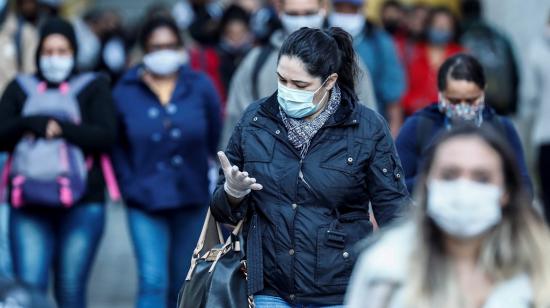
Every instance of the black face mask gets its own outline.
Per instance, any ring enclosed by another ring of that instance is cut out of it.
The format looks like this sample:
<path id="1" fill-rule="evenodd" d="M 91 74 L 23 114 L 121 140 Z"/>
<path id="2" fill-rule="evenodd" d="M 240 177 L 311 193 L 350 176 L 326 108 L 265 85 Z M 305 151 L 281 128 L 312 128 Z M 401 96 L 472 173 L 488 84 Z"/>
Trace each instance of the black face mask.
<path id="1" fill-rule="evenodd" d="M 390 21 L 386 21 L 382 24 L 384 25 L 384 29 L 389 33 L 393 35 L 397 33 L 400 29 L 400 25 L 398 21 L 392 20 L 388 20 Z"/>

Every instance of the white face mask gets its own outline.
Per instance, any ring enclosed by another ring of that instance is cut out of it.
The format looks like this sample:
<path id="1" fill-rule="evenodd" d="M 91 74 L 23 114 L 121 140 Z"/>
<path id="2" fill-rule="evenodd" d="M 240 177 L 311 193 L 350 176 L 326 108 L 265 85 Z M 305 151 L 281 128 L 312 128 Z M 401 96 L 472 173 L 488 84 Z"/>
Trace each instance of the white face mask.
<path id="1" fill-rule="evenodd" d="M 188 54 L 180 50 L 176 50 L 164 49 L 166 50 L 161 50 L 150 53 L 144 56 L 143 61 L 145 68 L 152 73 L 156 75 L 163 76 L 169 75 L 174 73 L 178 71 L 180 67 L 188 62 Z"/>
<path id="2" fill-rule="evenodd" d="M 300 16 L 297 16 L 282 14 L 280 18 L 284 28 L 287 33 L 291 33 L 303 27 L 314 28 L 322 28 L 325 17 L 318 13 L 316 14 Z"/>
<path id="3" fill-rule="evenodd" d="M 313 101 L 315 94 L 323 87 L 324 83 L 320 88 L 315 91 L 292 89 L 285 86 L 278 82 L 278 90 L 277 94 L 278 102 L 285 114 L 293 118 L 303 118 L 311 115 L 315 113 L 319 110 L 321 103 L 316 104 Z M 328 90 L 320 101 L 322 102 L 328 92 Z"/>
<path id="4" fill-rule="evenodd" d="M 339 27 L 343 29 L 349 33 L 353 37 L 358 36 L 364 28 L 366 21 L 365 17 L 361 13 L 354 14 L 336 13 L 332 13 L 329 17 L 329 22 L 331 26 L 335 27 Z"/>
<path id="5" fill-rule="evenodd" d="M 112 38 L 106 43 L 102 53 L 103 60 L 109 69 L 113 72 L 119 72 L 123 70 L 125 66 L 126 62 L 126 55 L 124 43 L 121 38 Z"/>
<path id="6" fill-rule="evenodd" d="M 453 236 L 466 239 L 481 235 L 500 222 L 502 217 L 502 211 L 500 201 L 502 195 L 502 191 L 498 186 L 491 184 L 484 184 L 462 179 L 451 181 L 433 180 L 429 183 L 428 188 L 427 213 L 442 230 Z"/>
<path id="7" fill-rule="evenodd" d="M 74 60 L 73 56 L 41 56 L 39 62 L 40 69 L 42 74 L 49 82 L 56 83 L 60 83 L 68 78 L 70 74 L 74 67 Z"/>

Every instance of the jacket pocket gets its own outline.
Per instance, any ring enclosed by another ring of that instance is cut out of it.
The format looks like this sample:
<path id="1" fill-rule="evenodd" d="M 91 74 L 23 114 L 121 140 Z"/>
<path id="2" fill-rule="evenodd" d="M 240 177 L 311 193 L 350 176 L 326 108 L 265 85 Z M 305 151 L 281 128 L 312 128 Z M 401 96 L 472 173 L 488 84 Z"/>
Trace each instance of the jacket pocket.
<path id="1" fill-rule="evenodd" d="M 372 226 L 367 213 L 359 213 L 355 212 L 341 216 L 339 220 L 335 220 L 329 225 L 321 226 L 317 232 L 317 246 L 316 257 L 315 280 L 316 285 L 321 288 L 332 287 L 345 287 L 347 285 L 357 258 L 357 253 L 354 248 L 355 244 L 372 232 Z"/>
<path id="2" fill-rule="evenodd" d="M 245 163 L 250 162 L 271 162 L 273 159 L 275 143 L 276 139 L 267 132 L 260 129 L 244 129 L 242 135 L 243 157 Z"/>
<path id="3" fill-rule="evenodd" d="M 323 156 L 319 165 L 323 173 L 323 181 L 326 182 L 327 187 L 351 189 L 362 187 L 365 183 L 366 172 L 365 167 L 368 163 L 372 146 L 369 141 L 356 138 L 348 145 L 346 141 L 346 136 L 341 136 L 340 140 L 335 140 L 331 146 L 327 146 L 327 149 Z"/>

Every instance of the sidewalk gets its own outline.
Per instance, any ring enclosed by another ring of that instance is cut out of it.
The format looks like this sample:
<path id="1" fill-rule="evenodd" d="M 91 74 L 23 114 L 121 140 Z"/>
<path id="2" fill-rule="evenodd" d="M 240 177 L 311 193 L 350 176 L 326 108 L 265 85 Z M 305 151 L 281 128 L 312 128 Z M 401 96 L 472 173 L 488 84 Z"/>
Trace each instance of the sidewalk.
<path id="1" fill-rule="evenodd" d="M 137 284 L 137 279 L 135 265 L 135 261 L 128 232 L 124 207 L 119 204 L 108 204 L 107 221 L 104 235 L 91 276 L 88 291 L 88 302 L 90 308 L 132 308 L 136 292 Z"/>

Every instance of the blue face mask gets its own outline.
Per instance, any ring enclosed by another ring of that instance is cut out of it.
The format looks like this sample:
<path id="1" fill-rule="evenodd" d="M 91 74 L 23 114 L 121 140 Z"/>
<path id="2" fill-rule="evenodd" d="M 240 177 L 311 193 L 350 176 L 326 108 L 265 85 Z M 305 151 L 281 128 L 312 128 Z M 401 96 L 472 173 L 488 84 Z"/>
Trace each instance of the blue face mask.
<path id="1" fill-rule="evenodd" d="M 313 101 L 315 94 L 323 87 L 324 83 L 315 91 L 300 90 L 288 88 L 280 83 L 278 83 L 278 89 L 277 98 L 280 106 L 287 116 L 294 118 L 303 118 L 316 113 L 319 110 L 321 103 L 316 104 Z M 320 101 L 322 102 L 328 92 L 328 90 Z"/>
<path id="2" fill-rule="evenodd" d="M 428 38 L 430 42 L 436 45 L 444 45 L 449 43 L 452 39 L 452 33 L 448 31 L 434 29 L 430 29 L 428 33 Z"/>

